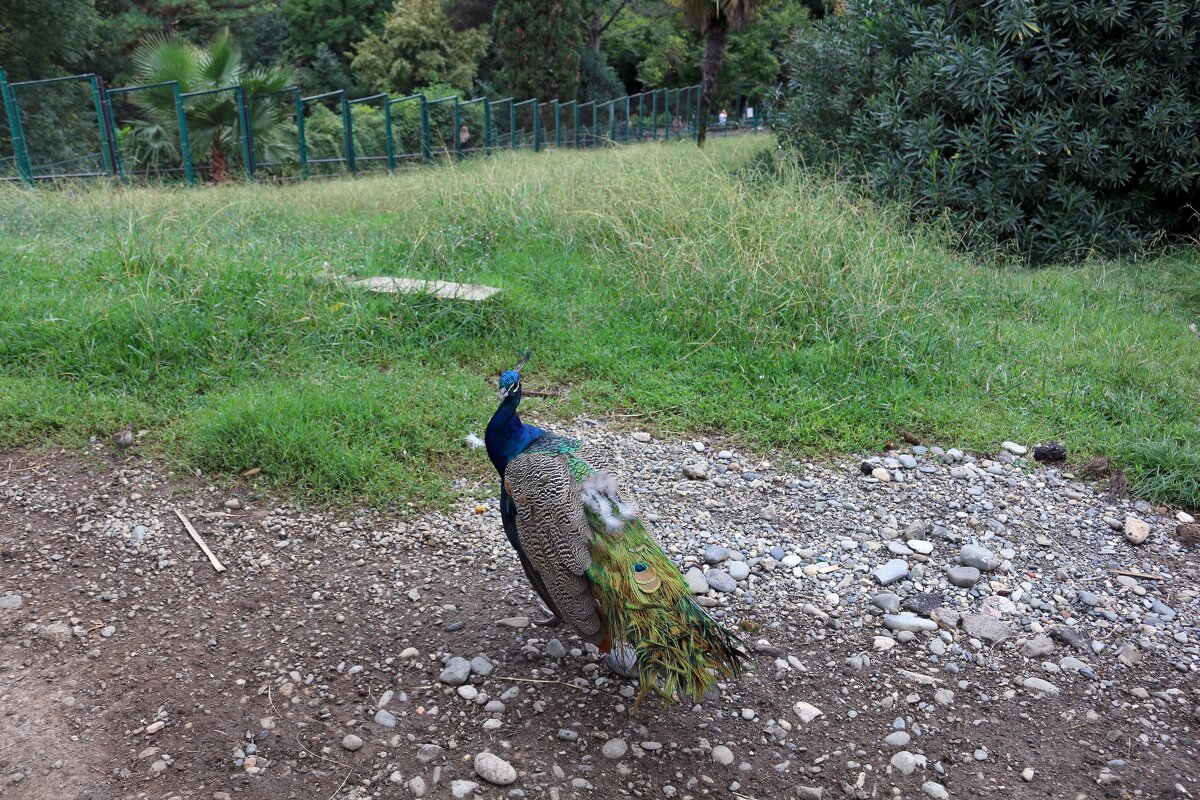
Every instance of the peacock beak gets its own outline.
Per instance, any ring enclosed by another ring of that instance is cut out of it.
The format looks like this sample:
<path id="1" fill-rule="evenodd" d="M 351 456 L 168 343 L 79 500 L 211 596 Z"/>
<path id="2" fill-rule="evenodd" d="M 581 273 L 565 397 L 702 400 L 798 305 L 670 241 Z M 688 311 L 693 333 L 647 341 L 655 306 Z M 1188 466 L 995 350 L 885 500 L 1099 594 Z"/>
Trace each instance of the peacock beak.
<path id="1" fill-rule="evenodd" d="M 510 392 L 509 387 L 503 387 L 503 386 L 498 389 L 497 396 L 499 402 L 503 402 L 506 398 Z"/>

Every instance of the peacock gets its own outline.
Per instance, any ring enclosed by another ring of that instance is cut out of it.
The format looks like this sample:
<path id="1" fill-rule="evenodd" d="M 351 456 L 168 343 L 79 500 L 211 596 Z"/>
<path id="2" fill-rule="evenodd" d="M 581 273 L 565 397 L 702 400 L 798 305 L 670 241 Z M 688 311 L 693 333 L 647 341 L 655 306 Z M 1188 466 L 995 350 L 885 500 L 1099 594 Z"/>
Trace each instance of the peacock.
<path id="1" fill-rule="evenodd" d="M 627 645 L 635 653 L 639 685 L 638 704 L 653 691 L 669 702 L 686 695 L 696 702 L 721 679 L 741 676 L 745 656 L 739 638 L 716 623 L 695 601 L 677 566 L 666 556 L 638 517 L 636 504 L 622 498 L 603 451 L 590 443 L 558 435 L 523 423 L 517 413 L 522 394 L 520 371 L 531 357 L 528 351 L 517 367 L 500 375 L 497 409 L 487 427 L 483 444 L 501 479 L 501 513 L 504 530 L 530 583 L 554 616 L 538 624 L 555 625 L 564 622 L 603 652 Z"/>

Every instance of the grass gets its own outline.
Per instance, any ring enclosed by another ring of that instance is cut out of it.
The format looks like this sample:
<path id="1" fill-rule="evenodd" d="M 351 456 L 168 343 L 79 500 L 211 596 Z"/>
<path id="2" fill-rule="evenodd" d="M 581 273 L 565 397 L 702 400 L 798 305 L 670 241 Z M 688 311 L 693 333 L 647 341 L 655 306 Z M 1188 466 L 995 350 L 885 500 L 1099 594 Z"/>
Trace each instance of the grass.
<path id="1" fill-rule="evenodd" d="M 481 469 L 460 443 L 467 431 L 481 432 L 493 408 L 495 375 L 533 346 L 526 386 L 577 385 L 567 400 L 526 401 L 544 415 L 633 411 L 650 430 L 723 433 L 755 446 L 807 454 L 876 451 L 902 427 L 938 443 L 994 451 L 1001 440 L 1064 440 L 1074 458 L 1106 454 L 1127 471 L 1133 489 L 1165 503 L 1200 506 L 1200 340 L 1187 327 L 1200 319 L 1200 255 L 1182 250 L 1140 264 L 1107 262 L 1032 271 L 979 262 L 945 247 L 940 238 L 829 183 L 800 174 L 766 177 L 749 167 L 768 139 L 712 142 L 705 154 L 683 145 L 498 157 L 451 168 L 283 187 L 235 185 L 203 189 L 75 187 L 51 190 L 0 189 L 0 446 L 51 441 L 72 445 L 132 421 L 153 431 L 145 445 L 189 466 L 230 474 L 258 466 L 264 479 L 316 498 L 386 503 L 447 500 L 456 476 Z M 320 277 L 325 261 L 340 273 L 427 277 L 498 285 L 504 292 L 481 306 L 352 291 Z"/>

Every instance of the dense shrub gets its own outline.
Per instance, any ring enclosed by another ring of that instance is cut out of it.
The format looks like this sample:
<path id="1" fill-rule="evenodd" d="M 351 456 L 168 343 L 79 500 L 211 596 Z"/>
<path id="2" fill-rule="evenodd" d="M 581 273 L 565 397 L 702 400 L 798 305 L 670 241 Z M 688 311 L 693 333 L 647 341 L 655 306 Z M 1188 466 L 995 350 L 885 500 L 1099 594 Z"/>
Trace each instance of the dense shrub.
<path id="1" fill-rule="evenodd" d="M 837 14 L 795 39 L 785 61 L 790 75 L 788 121 L 780 130 L 785 145 L 865 171 L 879 193 L 912 202 L 919 211 L 949 215 L 973 242 L 996 241 L 1035 261 L 1077 258 L 1094 251 L 1117 252 L 1138 248 L 1159 232 L 1195 231 L 1200 169 L 1200 4 L 1197 0 L 995 0 L 982 4 L 945 0 L 849 0 Z"/>

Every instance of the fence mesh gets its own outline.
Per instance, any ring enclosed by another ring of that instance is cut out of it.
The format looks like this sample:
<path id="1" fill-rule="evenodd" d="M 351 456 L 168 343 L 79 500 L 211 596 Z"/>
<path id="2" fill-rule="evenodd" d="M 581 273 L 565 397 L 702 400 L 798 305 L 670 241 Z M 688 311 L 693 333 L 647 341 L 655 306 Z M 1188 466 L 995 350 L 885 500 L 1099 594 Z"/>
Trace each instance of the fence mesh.
<path id="1" fill-rule="evenodd" d="M 174 82 L 107 89 L 95 74 L 36 81 L 11 82 L 0 68 L 0 182 L 108 176 L 127 181 L 144 180 L 188 182 L 233 178 L 285 180 L 387 171 L 410 165 L 461 159 L 505 149 L 587 148 L 652 140 L 681 141 L 696 136 L 701 88 L 658 89 L 602 102 L 441 97 L 375 95 L 352 100 L 343 90 L 305 96 L 295 87 L 254 98 L 240 85 L 186 93 Z M 721 88 L 710 111 L 709 130 L 715 135 L 763 128 L 770 114 L 768 90 L 737 84 Z"/>

